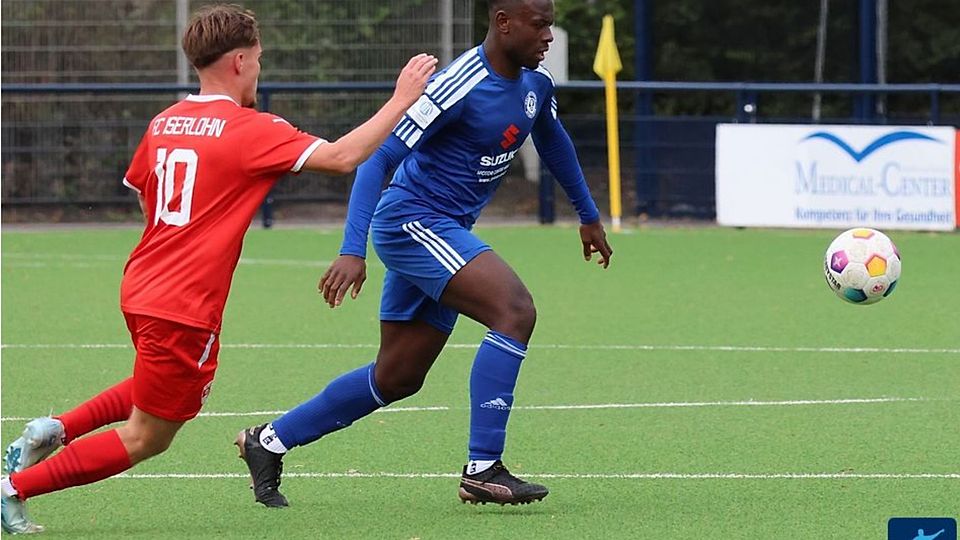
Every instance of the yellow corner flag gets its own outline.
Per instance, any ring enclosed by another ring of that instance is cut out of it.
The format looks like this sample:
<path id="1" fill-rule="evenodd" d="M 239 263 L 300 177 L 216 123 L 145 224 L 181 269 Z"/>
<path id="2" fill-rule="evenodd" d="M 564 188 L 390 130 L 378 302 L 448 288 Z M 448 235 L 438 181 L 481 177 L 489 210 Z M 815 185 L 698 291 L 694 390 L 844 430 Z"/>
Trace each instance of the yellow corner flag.
<path id="1" fill-rule="evenodd" d="M 622 70 L 622 64 L 616 44 L 614 32 L 614 19 L 610 14 L 603 17 L 603 23 L 593 68 L 595 72 L 605 83 L 607 135 L 610 194 L 610 209 L 612 221 L 612 228 L 614 232 L 619 232 L 621 228 L 621 215 L 620 168 L 616 74 Z"/>
<path id="2" fill-rule="evenodd" d="M 616 74 L 622 70 L 622 64 L 615 40 L 614 20 L 611 15 L 606 15 L 603 19 L 602 28 L 596 55 L 593 66 L 594 72 L 601 78 L 605 80 L 609 77 L 615 78 Z"/>

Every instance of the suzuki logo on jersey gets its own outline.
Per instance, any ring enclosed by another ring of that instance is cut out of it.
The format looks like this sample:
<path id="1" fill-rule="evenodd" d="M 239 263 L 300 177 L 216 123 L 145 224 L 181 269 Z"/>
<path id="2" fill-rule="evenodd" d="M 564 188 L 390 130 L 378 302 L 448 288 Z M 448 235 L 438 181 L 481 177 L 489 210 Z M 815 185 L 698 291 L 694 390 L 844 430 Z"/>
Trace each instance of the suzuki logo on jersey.
<path id="1" fill-rule="evenodd" d="M 491 156 L 482 156 L 479 161 L 480 166 L 482 170 L 477 171 L 478 181 L 482 183 L 492 182 L 504 176 L 509 168 L 510 163 L 517 153 L 519 149 L 515 149 L 506 152 Z M 518 143 L 519 139 L 520 129 L 514 124 L 510 124 L 502 133 L 503 138 L 500 142 L 500 146 L 505 150 Z"/>
<path id="2" fill-rule="evenodd" d="M 510 125 L 503 133 L 504 140 L 500 141 L 500 146 L 505 150 L 514 144 L 517 140 L 516 136 L 520 131 L 518 127 L 511 123 Z"/>
<path id="3" fill-rule="evenodd" d="M 480 158 L 480 165 L 486 167 L 501 165 L 510 162 L 515 156 L 518 150 L 514 150 L 494 156 L 484 156 Z"/>

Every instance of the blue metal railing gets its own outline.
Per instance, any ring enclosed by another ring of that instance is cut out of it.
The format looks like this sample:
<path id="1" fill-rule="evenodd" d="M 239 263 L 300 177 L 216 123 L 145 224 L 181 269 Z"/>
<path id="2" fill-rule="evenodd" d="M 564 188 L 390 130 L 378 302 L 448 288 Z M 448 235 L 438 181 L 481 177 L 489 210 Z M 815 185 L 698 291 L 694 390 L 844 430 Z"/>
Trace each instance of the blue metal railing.
<path id="1" fill-rule="evenodd" d="M 642 93 L 665 92 L 727 92 L 736 94 L 738 104 L 755 103 L 757 93 L 811 93 L 882 94 L 926 94 L 930 101 L 928 120 L 936 124 L 940 119 L 940 96 L 945 93 L 960 94 L 960 84 L 938 84 L 932 83 L 908 84 L 799 83 L 745 82 L 624 81 L 620 81 L 617 88 L 622 91 L 638 91 Z M 198 90 L 198 86 L 193 84 L 159 83 L 39 83 L 35 84 L 5 84 L 1 87 L 5 93 L 16 95 L 20 94 L 133 93 L 165 93 L 192 92 Z M 341 82 L 299 83 L 265 82 L 258 87 L 263 108 L 267 110 L 272 93 L 353 91 L 358 92 L 391 91 L 394 86 L 392 82 Z M 556 85 L 561 90 L 603 90 L 603 81 L 570 81 Z M 740 106 L 737 114 L 743 114 L 744 107 Z"/>
<path id="2" fill-rule="evenodd" d="M 635 187 L 638 200 L 637 211 L 641 210 L 641 199 L 650 198 L 657 201 L 656 176 L 670 167 L 666 159 L 645 159 L 645 155 L 662 151 L 662 139 L 670 140 L 669 123 L 698 123 L 724 121 L 754 122 L 760 119 L 757 106 L 760 94 L 838 94 L 853 97 L 861 95 L 925 95 L 928 104 L 927 113 L 921 122 L 936 124 L 941 122 L 941 101 L 944 96 L 960 97 L 960 84 L 894 84 L 723 82 L 639 81 L 622 81 L 617 84 L 620 91 L 635 93 L 648 99 L 655 94 L 673 94 L 697 92 L 721 93 L 735 96 L 735 109 L 726 117 L 689 119 L 659 116 L 625 116 L 620 120 L 625 129 L 634 129 L 631 139 L 625 138 L 625 142 L 636 150 Z M 12 96 L 39 95 L 172 94 L 197 92 L 197 84 L 156 83 L 42 83 L 38 84 L 2 84 L 5 102 Z M 345 82 L 296 83 L 262 82 L 258 88 L 261 109 L 270 110 L 272 97 L 278 94 L 352 92 L 363 93 L 392 91 L 394 84 L 390 82 Z M 552 221 L 553 181 L 542 181 L 539 192 L 541 221 Z M 602 92 L 602 81 L 571 81 L 557 85 L 560 92 Z M 711 167 L 706 138 L 696 143 L 704 171 Z M 586 141 L 588 147 L 603 143 L 594 134 L 592 139 Z M 597 133 L 592 125 L 581 128 L 581 133 Z M 696 182 L 705 183 L 705 173 L 697 171 Z M 577 130 L 576 119 L 571 119 L 567 126 L 573 131 Z M 656 137 L 652 134 L 656 124 L 661 124 Z M 796 122 L 810 122 L 810 118 L 796 118 Z M 851 115 L 848 120 L 855 122 L 863 120 Z M 676 158 L 686 164 L 686 155 Z M 875 121 L 884 122 L 885 118 L 877 117 Z"/>

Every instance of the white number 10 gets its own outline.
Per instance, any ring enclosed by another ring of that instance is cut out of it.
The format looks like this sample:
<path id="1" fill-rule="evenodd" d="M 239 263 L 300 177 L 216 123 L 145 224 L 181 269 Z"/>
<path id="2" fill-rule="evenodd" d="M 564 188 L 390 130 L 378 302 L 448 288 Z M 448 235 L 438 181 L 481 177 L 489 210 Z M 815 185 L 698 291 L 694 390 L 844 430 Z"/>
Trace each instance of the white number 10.
<path id="1" fill-rule="evenodd" d="M 195 151 L 191 149 L 174 149 L 168 153 L 167 148 L 158 148 L 155 172 L 158 178 L 157 199 L 154 224 L 162 220 L 166 224 L 179 227 L 187 224 L 190 220 L 193 190 L 196 176 L 198 157 Z M 176 211 L 171 211 L 169 205 L 174 199 L 174 193 L 176 185 L 175 178 L 178 164 L 184 164 L 184 174 L 180 194 L 180 208 Z"/>

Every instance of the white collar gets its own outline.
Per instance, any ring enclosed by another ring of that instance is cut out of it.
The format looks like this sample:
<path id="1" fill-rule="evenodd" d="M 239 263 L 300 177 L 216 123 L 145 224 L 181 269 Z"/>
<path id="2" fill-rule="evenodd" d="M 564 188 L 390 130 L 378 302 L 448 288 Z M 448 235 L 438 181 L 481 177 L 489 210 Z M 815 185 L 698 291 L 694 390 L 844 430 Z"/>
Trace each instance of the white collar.
<path id="1" fill-rule="evenodd" d="M 197 102 L 209 102 L 221 100 L 225 100 L 230 101 L 239 106 L 239 105 L 234 99 L 229 96 L 225 95 L 215 94 L 197 95 L 189 94 L 185 99 L 186 101 Z"/>

